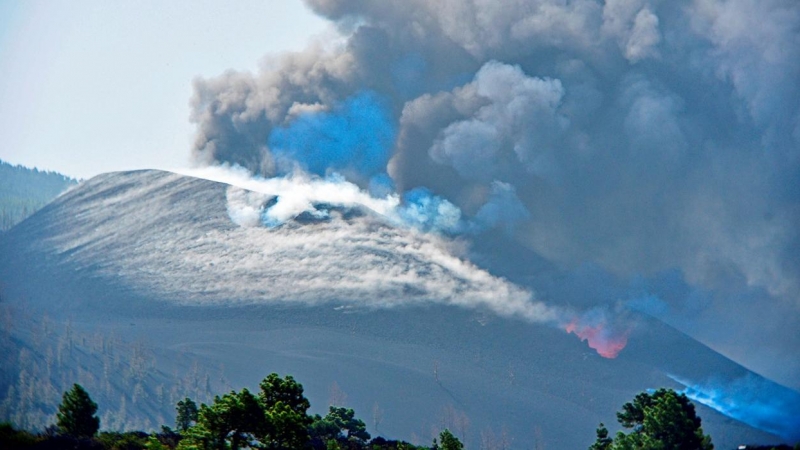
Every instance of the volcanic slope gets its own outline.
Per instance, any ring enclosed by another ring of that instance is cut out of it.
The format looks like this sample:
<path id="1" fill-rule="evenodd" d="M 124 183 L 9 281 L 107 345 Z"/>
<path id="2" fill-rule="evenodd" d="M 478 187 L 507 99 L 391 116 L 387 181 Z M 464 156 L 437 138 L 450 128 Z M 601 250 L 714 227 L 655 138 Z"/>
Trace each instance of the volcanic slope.
<path id="1" fill-rule="evenodd" d="M 393 224 L 365 208 L 331 206 L 325 214 L 303 214 L 276 227 L 241 226 L 236 205 L 268 205 L 276 199 L 220 183 L 159 171 L 138 171 L 100 175 L 81 184 L 0 237 L 0 294 L 6 322 L 2 348 L 15 363 L 3 364 L 1 392 L 7 392 L 3 414 L 12 417 L 31 365 L 48 367 L 56 357 L 79 367 L 50 384 L 50 392 L 70 383 L 69 373 L 97 393 L 99 407 L 124 412 L 129 421 L 117 419 L 119 426 L 170 424 L 175 398 L 221 388 L 253 386 L 269 372 L 290 373 L 303 383 L 316 413 L 332 402 L 353 407 L 375 434 L 427 443 L 438 428 L 450 427 L 473 448 L 491 441 L 512 440 L 512 447 L 587 448 L 599 422 L 614 422 L 614 412 L 640 390 L 659 387 L 683 387 L 673 379 L 758 377 L 692 339 L 660 323 L 644 318 L 617 359 L 602 358 L 576 338 L 551 325 L 561 309 L 535 302 L 525 290 L 462 259 L 464 247 L 456 242 Z M 721 449 L 743 442 L 775 442 L 779 439 L 699 405 L 705 428 Z M 106 355 L 108 338 L 131 345 L 135 370 Z M 187 371 L 194 373 L 194 381 L 177 383 L 174 377 Z M 25 408 L 52 412 L 53 403 Z"/>

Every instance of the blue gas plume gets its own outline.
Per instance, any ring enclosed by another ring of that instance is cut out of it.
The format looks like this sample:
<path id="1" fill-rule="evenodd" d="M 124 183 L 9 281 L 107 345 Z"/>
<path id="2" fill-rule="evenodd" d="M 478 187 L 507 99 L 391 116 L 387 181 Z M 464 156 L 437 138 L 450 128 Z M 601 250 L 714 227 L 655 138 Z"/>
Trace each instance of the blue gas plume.
<path id="1" fill-rule="evenodd" d="M 305 172 L 327 178 L 335 175 L 345 181 L 341 174 L 354 175 L 368 181 L 368 191 L 374 198 L 383 198 L 396 192 L 394 182 L 385 172 L 393 147 L 396 134 L 396 125 L 389 113 L 386 102 L 373 91 L 363 91 L 326 110 L 304 112 L 286 126 L 274 129 L 267 140 L 280 174 L 288 174 L 299 166 Z M 396 213 L 404 224 L 421 230 L 439 232 L 447 234 L 476 233 L 499 226 L 511 227 L 513 223 L 529 218 L 527 210 L 517 197 L 513 186 L 495 181 L 489 199 L 472 221 L 465 221 L 459 208 L 447 200 L 435 195 L 423 187 L 417 187 L 402 194 L 403 202 Z M 269 226 L 278 226 L 274 219 Z"/>
<path id="2" fill-rule="evenodd" d="M 398 211 L 400 218 L 408 225 L 424 231 L 433 231 L 454 234 L 464 230 L 464 224 L 461 218 L 461 212 L 459 208 L 448 201 L 433 194 L 426 188 L 417 188 L 404 193 L 404 204 Z"/>
<path id="3" fill-rule="evenodd" d="M 322 176 L 331 171 L 349 172 L 354 171 L 366 178 L 384 171 L 391 154 L 396 132 L 386 104 L 375 92 L 363 91 L 334 106 L 329 110 L 303 113 L 287 126 L 274 129 L 268 138 L 268 144 L 279 166 L 289 166 L 293 163 L 299 164 L 305 171 Z M 294 167 L 286 167 L 289 172 Z"/>
<path id="4" fill-rule="evenodd" d="M 698 384 L 676 376 L 671 376 L 672 379 L 685 386 L 683 393 L 692 400 L 709 407 L 729 417 L 793 442 L 800 441 L 800 393 L 765 379 L 752 375 L 748 375 L 734 380 L 712 379 Z"/>

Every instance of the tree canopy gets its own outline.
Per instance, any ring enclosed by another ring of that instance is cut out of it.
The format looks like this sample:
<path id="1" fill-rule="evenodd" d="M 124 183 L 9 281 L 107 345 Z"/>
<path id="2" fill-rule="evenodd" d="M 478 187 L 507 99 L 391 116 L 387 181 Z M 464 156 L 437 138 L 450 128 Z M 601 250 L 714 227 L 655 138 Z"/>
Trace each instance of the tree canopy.
<path id="1" fill-rule="evenodd" d="M 303 387 L 290 376 L 281 379 L 278 375 L 272 373 L 260 383 L 261 390 L 256 396 L 246 388 L 238 392 L 233 391 L 221 397 L 217 395 L 210 405 L 201 404 L 197 417 L 197 423 L 185 431 L 186 439 L 181 441 L 180 448 L 189 449 L 217 449 L 264 448 L 271 449 L 302 448 L 309 440 L 308 426 L 312 423 L 306 412 L 310 405 L 303 393 Z"/>
<path id="2" fill-rule="evenodd" d="M 366 425 L 362 420 L 356 419 L 354 410 L 342 407 L 330 406 L 329 412 L 325 417 L 315 416 L 310 428 L 311 437 L 326 442 L 341 439 L 358 442 L 362 444 L 369 440 L 371 436 L 366 430 Z"/>
<path id="3" fill-rule="evenodd" d="M 589 450 L 713 450 L 710 436 L 704 434 L 701 425 L 701 419 L 696 414 L 694 406 L 684 394 L 678 394 L 674 390 L 662 388 L 651 393 L 641 393 L 635 396 L 633 401 L 624 404 L 621 411 L 617 413 L 618 422 L 625 428 L 632 430 L 628 433 L 619 431 L 613 440 L 608 437 L 608 431 L 602 423 L 597 430 L 597 439 Z"/>
<path id="4" fill-rule="evenodd" d="M 100 421 L 96 414 L 98 406 L 80 384 L 74 384 L 71 390 L 64 393 L 62 401 L 58 408 L 57 419 L 57 425 L 61 433 L 75 437 L 92 437 L 98 432 Z"/>
<path id="5" fill-rule="evenodd" d="M 196 403 L 188 397 L 183 400 L 177 402 L 176 408 L 177 412 L 176 421 L 176 426 L 178 430 L 184 432 L 196 422 L 198 418 L 198 409 Z"/>
<path id="6" fill-rule="evenodd" d="M 435 438 L 432 449 L 433 450 L 463 450 L 464 446 L 463 445 L 458 438 L 453 435 L 448 429 L 444 429 L 439 435 L 439 440 L 438 444 Z"/>
<path id="7" fill-rule="evenodd" d="M 252 393 L 247 388 L 215 397 L 211 403 L 198 406 L 189 398 L 179 401 L 176 408 L 178 432 L 162 425 L 160 432 L 126 431 L 105 431 L 98 434 L 97 404 L 93 402 L 84 388 L 77 384 L 64 394 L 58 413 L 57 432 L 50 429 L 38 434 L 16 429 L 10 424 L 0 423 L 0 448 L 46 448 L 158 450 L 235 450 L 243 449 L 374 450 L 464 450 L 462 442 L 448 429 L 443 429 L 428 447 L 377 437 L 372 440 L 364 422 L 356 417 L 353 409 L 331 405 L 326 416 L 308 416 L 309 402 L 304 395 L 303 387 L 290 376 L 282 378 L 273 373 L 260 382 L 260 392 Z M 612 437 L 603 422 L 596 430 L 596 440 L 588 450 L 713 450 L 711 438 L 704 433 L 694 406 L 686 396 L 668 388 L 637 394 L 632 401 L 624 404 L 616 416 L 623 430 Z M 794 445 L 746 446 L 758 450 L 800 450 L 800 443 Z"/>

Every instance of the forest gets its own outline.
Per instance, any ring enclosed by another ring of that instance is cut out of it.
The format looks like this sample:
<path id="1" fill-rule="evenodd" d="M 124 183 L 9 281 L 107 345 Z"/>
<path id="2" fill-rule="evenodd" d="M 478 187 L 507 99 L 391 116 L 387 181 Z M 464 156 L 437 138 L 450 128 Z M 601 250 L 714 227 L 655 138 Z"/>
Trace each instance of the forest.
<path id="1" fill-rule="evenodd" d="M 20 165 L 14 165 L 0 160 L 0 232 L 6 231 L 29 216 L 48 203 L 66 189 L 77 184 L 77 180 L 52 171 L 41 171 L 36 168 L 31 169 Z"/>
<path id="2" fill-rule="evenodd" d="M 310 403 L 304 395 L 303 386 L 290 375 L 282 377 L 273 372 L 262 380 L 256 393 L 246 388 L 215 396 L 209 404 L 199 404 L 188 397 L 176 402 L 174 428 L 164 424 L 158 432 L 132 431 L 124 432 L 100 431 L 101 425 L 97 404 L 80 384 L 75 384 L 63 394 L 55 422 L 39 433 L 16 428 L 9 422 L 0 424 L 0 448 L 9 449 L 165 450 L 310 449 L 317 450 L 369 450 L 392 449 L 461 450 L 466 447 L 448 428 L 442 429 L 429 446 L 417 446 L 407 442 L 371 436 L 364 421 L 356 417 L 354 409 L 332 405 L 325 416 L 308 414 Z M 596 430 L 596 441 L 587 445 L 588 450 L 714 450 L 711 436 L 704 433 L 694 406 L 684 394 L 665 388 L 637 394 L 633 400 L 624 404 L 615 417 L 623 429 L 612 436 L 602 422 Z M 481 449 L 494 450 L 514 448 L 531 448 L 528 442 L 501 441 L 481 442 Z M 768 450 L 799 450 L 799 443 L 793 447 L 787 445 L 769 446 L 746 445 L 738 448 Z"/>

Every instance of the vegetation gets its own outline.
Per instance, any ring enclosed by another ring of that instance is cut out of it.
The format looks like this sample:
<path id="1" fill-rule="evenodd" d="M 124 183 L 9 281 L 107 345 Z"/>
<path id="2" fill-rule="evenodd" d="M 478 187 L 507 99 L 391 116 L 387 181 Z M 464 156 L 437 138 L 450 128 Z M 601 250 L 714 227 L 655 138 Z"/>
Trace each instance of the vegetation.
<path id="1" fill-rule="evenodd" d="M 324 417 L 315 414 L 309 430 L 312 439 L 325 443 L 332 440 L 336 441 L 341 440 L 363 444 L 369 440 L 371 436 L 366 430 L 366 424 L 361 420 L 355 418 L 354 410 L 341 407 L 330 406 L 329 413 Z"/>
<path id="2" fill-rule="evenodd" d="M 346 449 L 417 448 L 409 444 L 378 438 L 371 441 L 364 422 L 356 418 L 353 409 L 331 406 L 326 417 L 308 415 L 309 403 L 303 393 L 303 387 L 290 376 L 282 378 L 272 373 L 260 383 L 260 390 L 256 395 L 247 389 L 215 397 L 211 405 L 200 405 L 196 424 L 185 429 L 182 434 L 183 438 L 177 446 L 180 450 L 199 449 L 219 450 L 226 449 L 236 450 L 245 448 L 286 449 L 312 448 L 317 449 Z M 183 425 L 186 400 L 178 408 L 178 426 Z"/>
<path id="3" fill-rule="evenodd" d="M 433 450 L 462 450 L 464 446 L 447 428 L 440 433 L 439 438 L 439 442 L 438 445 L 435 439 L 434 441 Z"/>
<path id="4" fill-rule="evenodd" d="M 57 418 L 57 425 L 62 434 L 78 438 L 83 437 L 94 437 L 98 431 L 100 423 L 99 418 L 95 415 L 98 407 L 96 403 L 92 401 L 87 392 L 78 384 L 74 384 L 72 389 L 64 394 L 62 402 L 58 409 Z"/>
<path id="5" fill-rule="evenodd" d="M 0 449 L 46 449 L 149 450 L 229 450 L 252 449 L 367 450 L 464 450 L 464 445 L 449 429 L 442 430 L 430 447 L 418 447 L 406 442 L 389 440 L 378 436 L 372 440 L 364 422 L 356 417 L 353 409 L 331 406 L 326 416 L 308 415 L 309 401 L 305 398 L 302 385 L 289 376 L 281 377 L 272 373 L 261 382 L 257 394 L 245 389 L 214 397 L 213 401 L 199 406 L 189 398 L 178 401 L 176 407 L 176 431 L 162 425 L 160 432 L 102 432 L 98 435 L 97 406 L 83 388 L 76 384 L 64 394 L 59 410 L 57 424 L 38 434 L 16 429 L 8 423 L 0 423 Z M 624 404 L 617 416 L 619 423 L 627 432 L 620 431 L 611 439 L 608 429 L 601 423 L 597 430 L 597 439 L 589 450 L 712 450 L 711 438 L 703 433 L 701 421 L 687 397 L 667 388 L 639 394 L 630 402 Z M 763 450 L 800 450 L 799 444 L 792 448 L 786 445 L 745 448 Z"/>
<path id="6" fill-rule="evenodd" d="M 198 409 L 196 403 L 189 398 L 186 398 L 178 402 L 176 408 L 177 411 L 176 424 L 177 429 L 181 432 L 187 431 L 198 419 Z"/>
<path id="7" fill-rule="evenodd" d="M 694 406 L 684 394 L 679 394 L 670 389 L 660 389 L 652 393 L 640 393 L 630 402 L 624 404 L 621 411 L 617 413 L 617 419 L 624 428 L 632 430 L 628 433 L 620 431 L 613 440 L 608 437 L 608 431 L 602 423 L 597 430 L 597 441 L 588 449 L 593 450 L 660 450 L 664 449 L 685 450 L 713 450 L 710 436 L 704 434 L 701 425 L 701 419 L 696 415 Z"/>
<path id="8" fill-rule="evenodd" d="M 49 202 L 69 187 L 77 184 L 77 180 L 65 176 L 56 172 L 42 171 L 0 161 L 0 232 L 7 230 L 23 220 Z"/>
<path id="9" fill-rule="evenodd" d="M 326 416 L 308 414 L 310 404 L 304 395 L 303 386 L 290 376 L 280 377 L 273 372 L 261 382 L 257 393 L 252 393 L 247 389 L 214 397 L 213 401 L 199 406 L 189 397 L 178 401 L 176 407 L 176 431 L 163 425 L 159 433 L 131 432 L 103 432 L 98 435 L 99 421 L 96 415 L 97 406 L 83 388 L 77 384 L 64 394 L 58 415 L 58 425 L 40 434 L 16 430 L 8 423 L 0 424 L 0 449 L 51 449 L 72 448 L 76 449 L 147 450 L 235 450 L 252 448 L 265 449 L 336 449 L 361 450 L 401 449 L 410 450 L 428 448 L 378 437 L 372 440 L 364 422 L 356 417 L 353 409 L 331 406 Z M 436 449 L 462 449 L 461 443 L 448 430 L 440 436 L 442 445 Z"/>
<path id="10" fill-rule="evenodd" d="M 170 418 L 175 418 L 176 403 L 189 397 L 198 403 L 212 401 L 214 394 L 231 389 L 222 366 L 204 366 L 191 354 L 170 354 L 170 374 L 157 370 L 159 356 L 152 352 L 145 341 L 127 341 L 115 334 L 83 329 L 73 324 L 71 318 L 55 319 L 34 310 L 12 306 L 0 300 L 0 354 L 4 355 L 2 375 L 0 379 L 0 422 L 9 422 L 22 429 L 40 431 L 52 424 L 64 392 L 70 390 L 74 382 L 79 383 L 99 405 L 98 414 L 103 431 L 156 430 Z M 18 339 L 19 333 L 31 332 L 33 339 Z"/>

